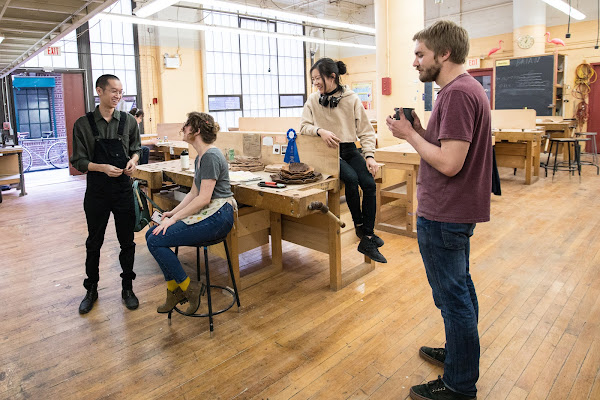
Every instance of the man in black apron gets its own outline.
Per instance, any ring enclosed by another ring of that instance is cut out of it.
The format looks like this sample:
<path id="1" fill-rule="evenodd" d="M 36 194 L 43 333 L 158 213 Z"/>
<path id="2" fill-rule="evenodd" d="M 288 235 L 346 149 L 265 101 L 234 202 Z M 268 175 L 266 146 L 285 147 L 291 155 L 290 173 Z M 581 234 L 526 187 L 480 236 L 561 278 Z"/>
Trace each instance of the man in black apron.
<path id="1" fill-rule="evenodd" d="M 100 252 L 111 211 L 114 217 L 117 236 L 121 249 L 119 257 L 122 270 L 122 299 L 128 309 L 132 310 L 138 308 L 139 302 L 132 289 L 132 282 L 136 276 L 133 270 L 135 249 L 134 236 L 135 214 L 131 178 L 139 159 L 141 140 L 137 123 L 134 117 L 127 113 L 114 110 L 122 98 L 122 84 L 115 75 L 103 75 L 96 81 L 96 90 L 100 100 L 100 105 L 76 121 L 73 131 L 73 155 L 70 162 L 76 169 L 87 174 L 87 186 L 84 201 L 84 207 L 88 228 L 88 237 L 86 241 L 86 271 L 87 277 L 84 282 L 87 293 L 79 307 L 79 313 L 84 314 L 89 312 L 98 297 L 99 266 Z"/>

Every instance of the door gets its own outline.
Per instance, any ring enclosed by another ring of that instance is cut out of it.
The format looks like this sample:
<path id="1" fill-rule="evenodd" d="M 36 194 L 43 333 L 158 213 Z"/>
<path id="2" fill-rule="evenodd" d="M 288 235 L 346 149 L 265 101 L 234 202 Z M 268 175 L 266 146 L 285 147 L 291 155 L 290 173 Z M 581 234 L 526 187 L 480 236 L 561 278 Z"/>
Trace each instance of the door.
<path id="1" fill-rule="evenodd" d="M 589 109 L 589 118 L 587 124 L 587 132 L 596 132 L 597 134 L 595 137 L 597 148 L 600 148 L 600 116 L 598 112 L 593 112 L 593 110 L 598 110 L 600 106 L 600 79 L 596 79 L 596 81 L 590 85 L 589 104 L 588 111 Z M 591 65 L 596 73 L 596 77 L 600 75 L 600 63 L 596 63 Z M 591 151 L 591 141 L 586 144 L 586 151 L 589 152 Z"/>
<path id="2" fill-rule="evenodd" d="M 493 68 L 487 68 L 485 69 L 478 69 L 468 70 L 471 76 L 473 76 L 482 85 L 487 96 L 491 107 L 493 96 L 493 87 L 492 83 L 493 79 Z"/>
<path id="3" fill-rule="evenodd" d="M 65 119 L 67 135 L 67 143 L 69 155 L 70 157 L 72 155 L 73 147 L 73 127 L 76 120 L 85 114 L 84 76 L 82 72 L 80 73 L 66 73 L 62 74 L 64 91 L 65 95 L 63 98 L 65 113 Z M 69 171 L 70 175 L 80 175 L 81 173 L 74 168 L 69 163 Z"/>

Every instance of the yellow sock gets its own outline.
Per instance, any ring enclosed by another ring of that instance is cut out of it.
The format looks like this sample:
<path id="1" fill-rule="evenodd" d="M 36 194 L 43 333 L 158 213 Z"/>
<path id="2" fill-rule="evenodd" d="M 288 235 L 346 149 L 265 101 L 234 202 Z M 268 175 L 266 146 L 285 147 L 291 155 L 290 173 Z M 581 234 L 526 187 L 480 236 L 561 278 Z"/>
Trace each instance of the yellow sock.
<path id="1" fill-rule="evenodd" d="M 187 289 L 190 283 L 190 279 L 188 276 L 184 281 L 179 284 L 179 287 L 185 292 Z"/>
<path id="2" fill-rule="evenodd" d="M 175 280 L 171 280 L 167 282 L 167 286 L 168 290 L 172 292 L 176 289 L 177 289 L 178 285 Z"/>

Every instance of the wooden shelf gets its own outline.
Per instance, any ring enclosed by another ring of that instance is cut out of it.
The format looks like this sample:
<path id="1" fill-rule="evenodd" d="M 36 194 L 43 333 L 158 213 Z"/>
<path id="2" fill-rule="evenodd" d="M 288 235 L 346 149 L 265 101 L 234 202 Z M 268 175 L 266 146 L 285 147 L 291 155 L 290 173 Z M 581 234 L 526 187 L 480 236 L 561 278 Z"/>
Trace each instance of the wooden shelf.
<path id="1" fill-rule="evenodd" d="M 5 185 L 16 183 L 20 183 L 20 175 L 18 174 L 14 175 L 0 175 L 0 184 Z"/>

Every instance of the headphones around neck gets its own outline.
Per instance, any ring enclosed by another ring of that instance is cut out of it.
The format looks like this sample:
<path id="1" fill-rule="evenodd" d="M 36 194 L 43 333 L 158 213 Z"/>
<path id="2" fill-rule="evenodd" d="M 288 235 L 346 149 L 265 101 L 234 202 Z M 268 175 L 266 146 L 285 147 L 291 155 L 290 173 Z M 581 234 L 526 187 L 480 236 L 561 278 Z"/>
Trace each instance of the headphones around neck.
<path id="1" fill-rule="evenodd" d="M 319 102 L 319 104 L 323 106 L 324 107 L 328 107 L 333 108 L 337 107 L 340 101 L 341 97 L 342 96 L 336 97 L 332 96 L 334 94 L 341 90 L 341 86 L 338 86 L 337 88 L 330 92 L 325 93 L 320 95 Z"/>

